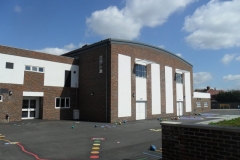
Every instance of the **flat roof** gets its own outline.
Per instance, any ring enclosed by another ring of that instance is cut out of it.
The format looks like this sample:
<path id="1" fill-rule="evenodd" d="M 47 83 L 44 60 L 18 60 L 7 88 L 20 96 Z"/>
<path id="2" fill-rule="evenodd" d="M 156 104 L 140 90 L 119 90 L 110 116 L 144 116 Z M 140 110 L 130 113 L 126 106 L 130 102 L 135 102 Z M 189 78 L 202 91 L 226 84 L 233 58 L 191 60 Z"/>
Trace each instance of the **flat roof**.
<path id="1" fill-rule="evenodd" d="M 110 38 L 108 39 L 102 40 L 98 42 L 91 44 L 87 45 L 87 44 L 83 46 L 83 47 L 69 52 L 64 54 L 62 54 L 62 56 L 73 57 L 74 57 L 80 54 L 79 52 L 81 52 L 92 48 L 98 46 L 108 43 L 113 44 L 125 44 L 139 46 L 153 49 L 162 51 L 176 58 L 177 58 L 182 61 L 191 66 L 193 66 L 192 64 L 182 58 L 171 52 L 166 50 L 159 47 L 158 47 L 151 45 L 139 42 L 131 41 L 127 40 L 117 39 Z"/>

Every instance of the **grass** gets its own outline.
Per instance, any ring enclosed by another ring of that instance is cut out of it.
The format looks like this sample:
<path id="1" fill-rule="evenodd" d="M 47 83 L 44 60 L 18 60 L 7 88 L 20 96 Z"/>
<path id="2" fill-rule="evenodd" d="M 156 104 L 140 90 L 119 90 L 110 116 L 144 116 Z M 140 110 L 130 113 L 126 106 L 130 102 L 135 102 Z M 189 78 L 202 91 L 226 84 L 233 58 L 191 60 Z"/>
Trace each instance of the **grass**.
<path id="1" fill-rule="evenodd" d="M 238 118 L 237 118 L 229 120 L 225 120 L 217 122 L 212 122 L 208 124 L 212 125 L 225 126 L 240 127 L 240 117 Z"/>

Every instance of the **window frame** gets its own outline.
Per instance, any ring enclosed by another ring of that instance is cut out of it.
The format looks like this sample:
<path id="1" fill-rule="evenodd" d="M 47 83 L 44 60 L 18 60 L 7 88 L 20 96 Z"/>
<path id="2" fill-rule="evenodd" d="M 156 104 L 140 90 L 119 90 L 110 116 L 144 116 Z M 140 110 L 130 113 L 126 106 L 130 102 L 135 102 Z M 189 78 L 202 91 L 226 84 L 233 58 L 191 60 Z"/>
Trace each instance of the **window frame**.
<path id="1" fill-rule="evenodd" d="M 65 109 L 63 108 L 68 109 L 70 108 L 70 97 L 55 97 L 55 109 Z M 64 99 L 64 105 L 61 104 L 63 99 Z M 59 106 L 57 106 L 57 99 L 59 102 Z M 68 100 L 68 106 L 67 103 L 67 98 Z"/>
<path id="2" fill-rule="evenodd" d="M 175 78 L 176 82 L 176 83 L 183 84 L 183 74 L 179 73 L 175 73 L 175 76 L 176 80 Z"/>
<path id="3" fill-rule="evenodd" d="M 14 69 L 14 63 L 10 62 L 6 62 L 6 64 L 5 68 L 8 69 Z M 10 66 L 9 67 L 9 65 L 10 65 Z"/>
<path id="4" fill-rule="evenodd" d="M 208 107 L 208 103 L 209 102 L 204 102 L 204 107 Z M 205 105 L 206 103 L 207 105 Z"/>
<path id="5" fill-rule="evenodd" d="M 3 102 L 3 95 L 0 95 L 1 99 L 0 97 L 0 102 Z"/>
<path id="6" fill-rule="evenodd" d="M 201 103 L 202 102 L 196 102 L 196 106 L 197 108 L 201 107 Z M 199 103 L 200 105 L 198 105 Z"/>
<path id="7" fill-rule="evenodd" d="M 44 67 L 34 66 L 29 65 L 25 65 L 25 71 L 29 71 L 33 72 L 44 73 L 45 72 L 45 68 Z M 33 67 L 36 67 L 36 70 L 33 70 Z M 40 69 L 41 67 L 43 71 L 38 70 Z M 31 68 L 28 70 L 27 67 Z"/>
<path id="8" fill-rule="evenodd" d="M 134 69 L 135 77 L 142 78 L 147 78 L 147 66 L 145 65 L 135 63 L 134 65 Z"/>

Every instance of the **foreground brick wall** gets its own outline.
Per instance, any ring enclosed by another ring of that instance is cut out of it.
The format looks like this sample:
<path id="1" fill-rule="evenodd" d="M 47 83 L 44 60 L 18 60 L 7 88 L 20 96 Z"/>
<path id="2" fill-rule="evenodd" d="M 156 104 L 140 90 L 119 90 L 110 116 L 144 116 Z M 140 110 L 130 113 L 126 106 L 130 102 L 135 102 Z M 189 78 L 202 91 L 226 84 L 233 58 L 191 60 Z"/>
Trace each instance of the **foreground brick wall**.
<path id="1" fill-rule="evenodd" d="M 197 125 L 189 125 L 173 124 L 161 123 L 162 127 L 162 146 L 163 150 L 162 155 L 164 160 L 210 160 L 208 159 L 215 160 L 239 160 L 240 154 L 240 131 L 239 127 L 228 127 Z"/>

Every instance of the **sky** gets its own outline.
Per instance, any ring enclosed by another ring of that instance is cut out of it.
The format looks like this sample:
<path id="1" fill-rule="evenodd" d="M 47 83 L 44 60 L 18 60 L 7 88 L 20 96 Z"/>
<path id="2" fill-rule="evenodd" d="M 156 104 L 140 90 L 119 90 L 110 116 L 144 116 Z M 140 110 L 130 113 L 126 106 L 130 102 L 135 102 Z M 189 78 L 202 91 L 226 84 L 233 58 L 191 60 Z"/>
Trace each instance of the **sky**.
<path id="1" fill-rule="evenodd" d="M 91 44 L 109 38 L 114 38 L 134 41 L 144 43 L 162 48 L 175 54 L 181 57 L 193 65 L 194 89 L 199 89 L 208 87 L 225 90 L 240 89 L 240 0 L 90 0 L 43 0 L 39 1 L 35 0 L 0 0 L 0 45 L 2 45 L 60 55 L 67 52 L 81 47 L 86 44 Z"/>

